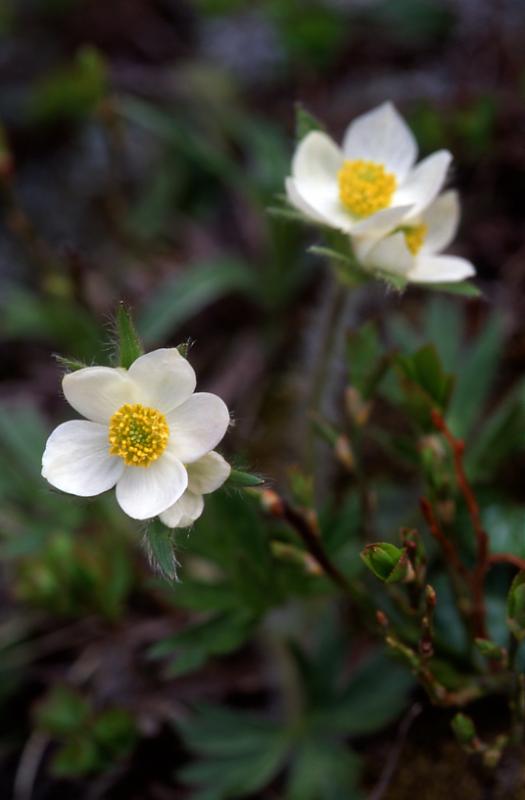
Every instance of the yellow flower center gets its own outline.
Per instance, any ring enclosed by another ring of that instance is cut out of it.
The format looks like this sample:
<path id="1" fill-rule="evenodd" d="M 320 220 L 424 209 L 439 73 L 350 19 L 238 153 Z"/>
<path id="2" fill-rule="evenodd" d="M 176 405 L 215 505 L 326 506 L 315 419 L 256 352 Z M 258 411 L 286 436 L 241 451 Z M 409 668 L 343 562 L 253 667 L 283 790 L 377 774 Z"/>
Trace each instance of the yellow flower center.
<path id="1" fill-rule="evenodd" d="M 109 425 L 109 434 L 110 454 L 120 456 L 128 466 L 134 466 L 147 467 L 156 460 L 164 451 L 168 442 L 169 434 L 169 428 L 164 415 L 158 410 L 138 404 L 125 404 L 112 416 Z"/>
<path id="2" fill-rule="evenodd" d="M 401 228 L 402 232 L 404 233 L 406 244 L 412 255 L 417 255 L 425 240 L 428 230 L 427 226 L 422 223 L 414 226 L 408 226 Z"/>
<path id="3" fill-rule="evenodd" d="M 339 194 L 342 205 L 356 217 L 367 217 L 389 206 L 397 186 L 396 178 L 394 174 L 387 172 L 382 164 L 360 159 L 358 160 L 346 160 L 338 173 Z"/>

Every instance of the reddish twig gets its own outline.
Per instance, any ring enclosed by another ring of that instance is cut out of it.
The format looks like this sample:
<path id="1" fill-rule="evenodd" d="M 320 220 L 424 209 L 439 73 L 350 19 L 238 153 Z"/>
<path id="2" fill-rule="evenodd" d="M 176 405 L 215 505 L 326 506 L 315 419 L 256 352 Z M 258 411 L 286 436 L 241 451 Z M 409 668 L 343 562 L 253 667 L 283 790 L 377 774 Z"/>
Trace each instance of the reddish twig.
<path id="1" fill-rule="evenodd" d="M 303 513 L 294 508 L 282 497 L 272 490 L 264 490 L 262 496 L 264 506 L 273 516 L 285 520 L 298 534 L 308 550 L 320 566 L 325 574 L 340 588 L 347 593 L 351 592 L 351 588 L 345 576 L 331 561 L 323 546 L 322 542 L 316 529 Z"/>
<path id="2" fill-rule="evenodd" d="M 472 617 L 476 635 L 482 638 L 486 638 L 486 614 L 484 594 L 484 586 L 485 576 L 489 566 L 489 540 L 487 534 L 483 528 L 479 505 L 466 475 L 463 462 L 464 448 L 464 442 L 454 437 L 441 414 L 437 410 L 432 410 L 432 421 L 438 431 L 442 433 L 449 445 L 452 452 L 457 483 L 465 501 L 471 521 L 477 545 L 476 563 L 469 576 L 469 580 L 473 601 Z"/>
<path id="3" fill-rule="evenodd" d="M 459 554 L 455 545 L 444 533 L 435 514 L 432 506 L 428 499 L 424 497 L 420 499 L 420 505 L 422 513 L 432 535 L 439 543 L 443 551 L 445 558 L 448 562 L 453 570 L 462 577 L 468 579 L 468 571 L 465 566 L 461 561 Z"/>
<path id="4" fill-rule="evenodd" d="M 507 553 L 493 553 L 488 556 L 489 565 L 491 565 L 499 563 L 503 563 L 511 565 L 522 571 L 525 571 L 525 559 L 519 557 L 513 554 Z"/>

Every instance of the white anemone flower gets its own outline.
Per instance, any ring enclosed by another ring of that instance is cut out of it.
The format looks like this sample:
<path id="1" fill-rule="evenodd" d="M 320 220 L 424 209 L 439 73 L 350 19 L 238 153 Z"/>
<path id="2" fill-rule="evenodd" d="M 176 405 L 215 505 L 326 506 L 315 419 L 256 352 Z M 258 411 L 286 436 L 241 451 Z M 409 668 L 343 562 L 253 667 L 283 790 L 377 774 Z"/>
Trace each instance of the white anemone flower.
<path id="1" fill-rule="evenodd" d="M 442 251 L 449 245 L 454 238 L 459 224 L 460 212 L 458 196 L 455 191 L 447 191 L 442 194 L 420 215 L 403 224 L 383 238 L 374 241 L 368 238 L 354 240 L 355 252 L 362 265 L 366 268 L 400 276 L 409 281 L 422 284 L 460 282 L 474 275 L 475 269 L 471 262 L 461 257 L 450 255 L 443 255 Z"/>
<path id="2" fill-rule="evenodd" d="M 314 131 L 306 135 L 299 144 L 293 158 L 291 174 L 285 182 L 289 202 L 304 215 L 314 221 L 353 235 L 383 234 L 405 220 L 418 215 L 431 203 L 442 189 L 452 157 L 448 151 L 440 150 L 414 166 L 417 155 L 417 146 L 414 136 L 393 105 L 387 102 L 355 119 L 347 129 L 340 149 L 326 133 Z"/>
<path id="3" fill-rule="evenodd" d="M 134 519 L 145 520 L 161 514 L 182 498 L 188 487 L 188 471 L 217 445 L 226 433 L 230 420 L 228 409 L 219 397 L 210 393 L 195 393 L 196 379 L 193 368 L 177 349 L 159 349 L 136 359 L 129 369 L 100 366 L 88 367 L 65 375 L 62 384 L 65 397 L 69 404 L 86 419 L 69 421 L 58 426 L 48 439 L 42 461 L 42 474 L 54 488 L 79 496 L 92 497 L 116 486 L 116 498 L 123 511 Z"/>
<path id="4" fill-rule="evenodd" d="M 188 478 L 188 487 L 182 496 L 169 508 L 159 515 L 161 520 L 169 528 L 183 528 L 190 527 L 202 514 L 204 507 L 204 500 L 203 495 L 212 493 L 225 483 L 231 472 L 231 467 L 219 453 L 212 451 L 197 461 L 187 466 Z"/>

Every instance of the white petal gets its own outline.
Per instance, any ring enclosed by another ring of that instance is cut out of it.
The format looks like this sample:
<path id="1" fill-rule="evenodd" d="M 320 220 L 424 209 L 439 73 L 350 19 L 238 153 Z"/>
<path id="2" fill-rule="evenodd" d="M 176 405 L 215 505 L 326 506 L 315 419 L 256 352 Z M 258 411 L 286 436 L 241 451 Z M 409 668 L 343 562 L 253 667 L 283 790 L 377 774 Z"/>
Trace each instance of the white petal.
<path id="1" fill-rule="evenodd" d="M 310 214 L 326 224 L 348 232 L 353 226 L 353 217 L 343 208 L 339 197 L 338 172 L 344 160 L 342 152 L 326 134 L 315 131 L 307 135 L 298 146 L 292 162 L 292 171 L 293 189 L 288 188 L 289 198 L 293 204 L 295 198 L 301 198 L 297 206 L 306 213 L 305 209 L 310 209 Z"/>
<path id="2" fill-rule="evenodd" d="M 118 457 L 109 455 L 108 431 L 107 427 L 99 424 L 82 420 L 76 420 L 63 423 L 55 429 L 48 439 L 42 461 L 42 476 L 56 488 L 69 493 L 84 497 L 95 496 L 113 487 L 121 476 L 124 469 L 124 462 Z"/>
<path id="3" fill-rule="evenodd" d="M 342 152 L 329 136 L 319 131 L 313 131 L 303 138 L 297 147 L 292 162 L 292 176 L 300 190 L 302 184 L 311 184 L 322 189 L 327 184 L 337 183 L 337 173 L 344 160 Z"/>
<path id="4" fill-rule="evenodd" d="M 130 380 L 126 371 L 103 366 L 94 366 L 85 368 L 65 375 L 62 382 L 63 391 L 67 401 L 73 408 L 83 416 L 95 422 L 107 423 L 112 415 L 124 404 L 136 401 L 134 384 Z"/>
<path id="5" fill-rule="evenodd" d="M 201 516 L 204 508 L 204 500 L 202 495 L 194 493 L 190 491 L 186 491 L 179 500 L 164 512 L 160 516 L 161 521 L 170 528 L 181 527 L 190 527 L 193 522 Z"/>
<path id="6" fill-rule="evenodd" d="M 167 413 L 188 399 L 194 391 L 196 384 L 195 372 L 187 360 L 183 358 L 176 348 L 156 350 L 139 357 L 130 367 L 128 373 L 138 388 L 141 403 Z"/>
<path id="7" fill-rule="evenodd" d="M 397 226 L 411 211 L 411 206 L 407 205 L 402 205 L 395 207 L 390 207 L 382 210 L 358 222 L 355 222 L 352 227 L 352 235 L 363 236 L 367 236 L 371 235 L 376 237 L 385 234 Z"/>
<path id="8" fill-rule="evenodd" d="M 306 202 L 297 189 L 293 178 L 287 177 L 285 183 L 287 198 L 291 205 L 307 217 L 321 224 L 327 224 L 328 221 L 319 213 Z"/>
<path id="9" fill-rule="evenodd" d="M 188 476 L 185 468 L 182 463 L 166 450 L 157 460 L 147 467 L 137 467 L 127 466 L 117 484 L 116 491 L 117 501 L 125 513 L 132 518 L 140 520 L 152 518 L 163 512 L 179 499 L 187 487 Z"/>
<path id="10" fill-rule="evenodd" d="M 213 449 L 224 437 L 230 421 L 229 413 L 225 404 L 218 396 L 208 393 L 196 393 L 180 406 L 175 409 L 166 417 L 170 430 L 170 439 L 168 445 L 168 449 L 185 464 L 194 462 Z"/>
<path id="11" fill-rule="evenodd" d="M 292 165 L 293 178 L 287 180 L 287 191 L 290 202 L 303 213 L 315 220 L 349 233 L 359 233 L 373 231 L 377 234 L 385 233 L 394 226 L 412 210 L 409 203 L 402 208 L 387 208 L 363 220 L 357 220 L 345 209 L 340 200 L 337 173 L 344 160 L 341 152 L 329 137 L 319 132 L 312 132 L 300 143 Z"/>
<path id="12" fill-rule="evenodd" d="M 452 158 L 451 154 L 446 149 L 435 153 L 423 160 L 411 171 L 406 180 L 395 193 L 392 205 L 412 204 L 412 208 L 405 219 L 412 219 L 418 215 L 433 202 L 443 187 Z"/>
<path id="13" fill-rule="evenodd" d="M 352 245 L 354 253 L 357 259 L 361 264 L 366 266 L 368 255 L 382 237 L 380 236 L 352 236 Z"/>
<path id="14" fill-rule="evenodd" d="M 404 234 L 400 232 L 381 239 L 367 254 L 364 261 L 366 267 L 370 269 L 375 269 L 390 273 L 401 275 L 405 275 L 413 269 L 414 265 L 414 257 L 407 248 Z"/>
<path id="15" fill-rule="evenodd" d="M 436 253 L 442 252 L 453 240 L 459 227 L 460 211 L 458 194 L 454 191 L 447 191 L 440 195 L 427 209 L 422 216 L 422 221 L 427 227 L 427 234 L 421 252 Z"/>
<path id="16" fill-rule="evenodd" d="M 417 152 L 417 145 L 413 134 L 395 108 L 391 103 L 387 102 L 355 119 L 348 127 L 344 137 L 343 148 L 346 158 L 351 159 L 364 159 L 384 164 L 388 171 L 395 173 L 399 181 L 403 180 L 416 160 Z"/>
<path id="17" fill-rule="evenodd" d="M 457 282 L 467 279 L 475 274 L 475 268 L 469 261 L 460 257 L 452 256 L 430 255 L 419 255 L 415 268 L 411 270 L 408 277 L 412 282 L 423 283 L 434 283 Z"/>
<path id="18" fill-rule="evenodd" d="M 188 465 L 188 485 L 190 490 L 197 494 L 208 494 L 218 489 L 228 478 L 231 472 L 231 467 L 219 453 L 213 451 L 208 453 L 200 459 L 192 464 Z"/>
<path id="19" fill-rule="evenodd" d="M 336 180 L 328 193 L 328 191 L 323 194 L 302 186 L 300 188 L 306 203 L 315 206 L 316 213 L 324 218 L 324 224 L 332 227 L 347 233 L 351 233 L 356 225 L 356 220 L 344 207 L 341 203 L 339 196 L 339 191 L 337 182 Z"/>

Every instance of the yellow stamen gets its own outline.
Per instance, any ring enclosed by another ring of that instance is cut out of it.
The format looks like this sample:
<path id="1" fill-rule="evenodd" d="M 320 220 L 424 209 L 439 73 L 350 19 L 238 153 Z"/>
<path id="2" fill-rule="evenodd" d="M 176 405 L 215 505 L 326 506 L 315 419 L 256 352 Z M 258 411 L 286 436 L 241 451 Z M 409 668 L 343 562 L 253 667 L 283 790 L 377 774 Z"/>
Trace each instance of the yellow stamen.
<path id="1" fill-rule="evenodd" d="M 413 255 L 417 255 L 425 240 L 428 230 L 427 226 L 422 223 L 414 226 L 406 226 L 401 229 L 404 234 L 407 247 Z"/>
<path id="2" fill-rule="evenodd" d="M 164 415 L 158 410 L 138 404 L 125 404 L 112 416 L 109 425 L 109 434 L 110 454 L 120 456 L 128 466 L 134 466 L 147 467 L 156 460 L 164 451 L 168 442 L 169 434 L 169 428 Z"/>
<path id="3" fill-rule="evenodd" d="M 339 192 L 340 200 L 347 210 L 357 217 L 367 217 L 389 206 L 397 186 L 396 178 L 394 174 L 387 172 L 382 164 L 360 159 L 358 160 L 346 160 L 338 173 Z"/>

